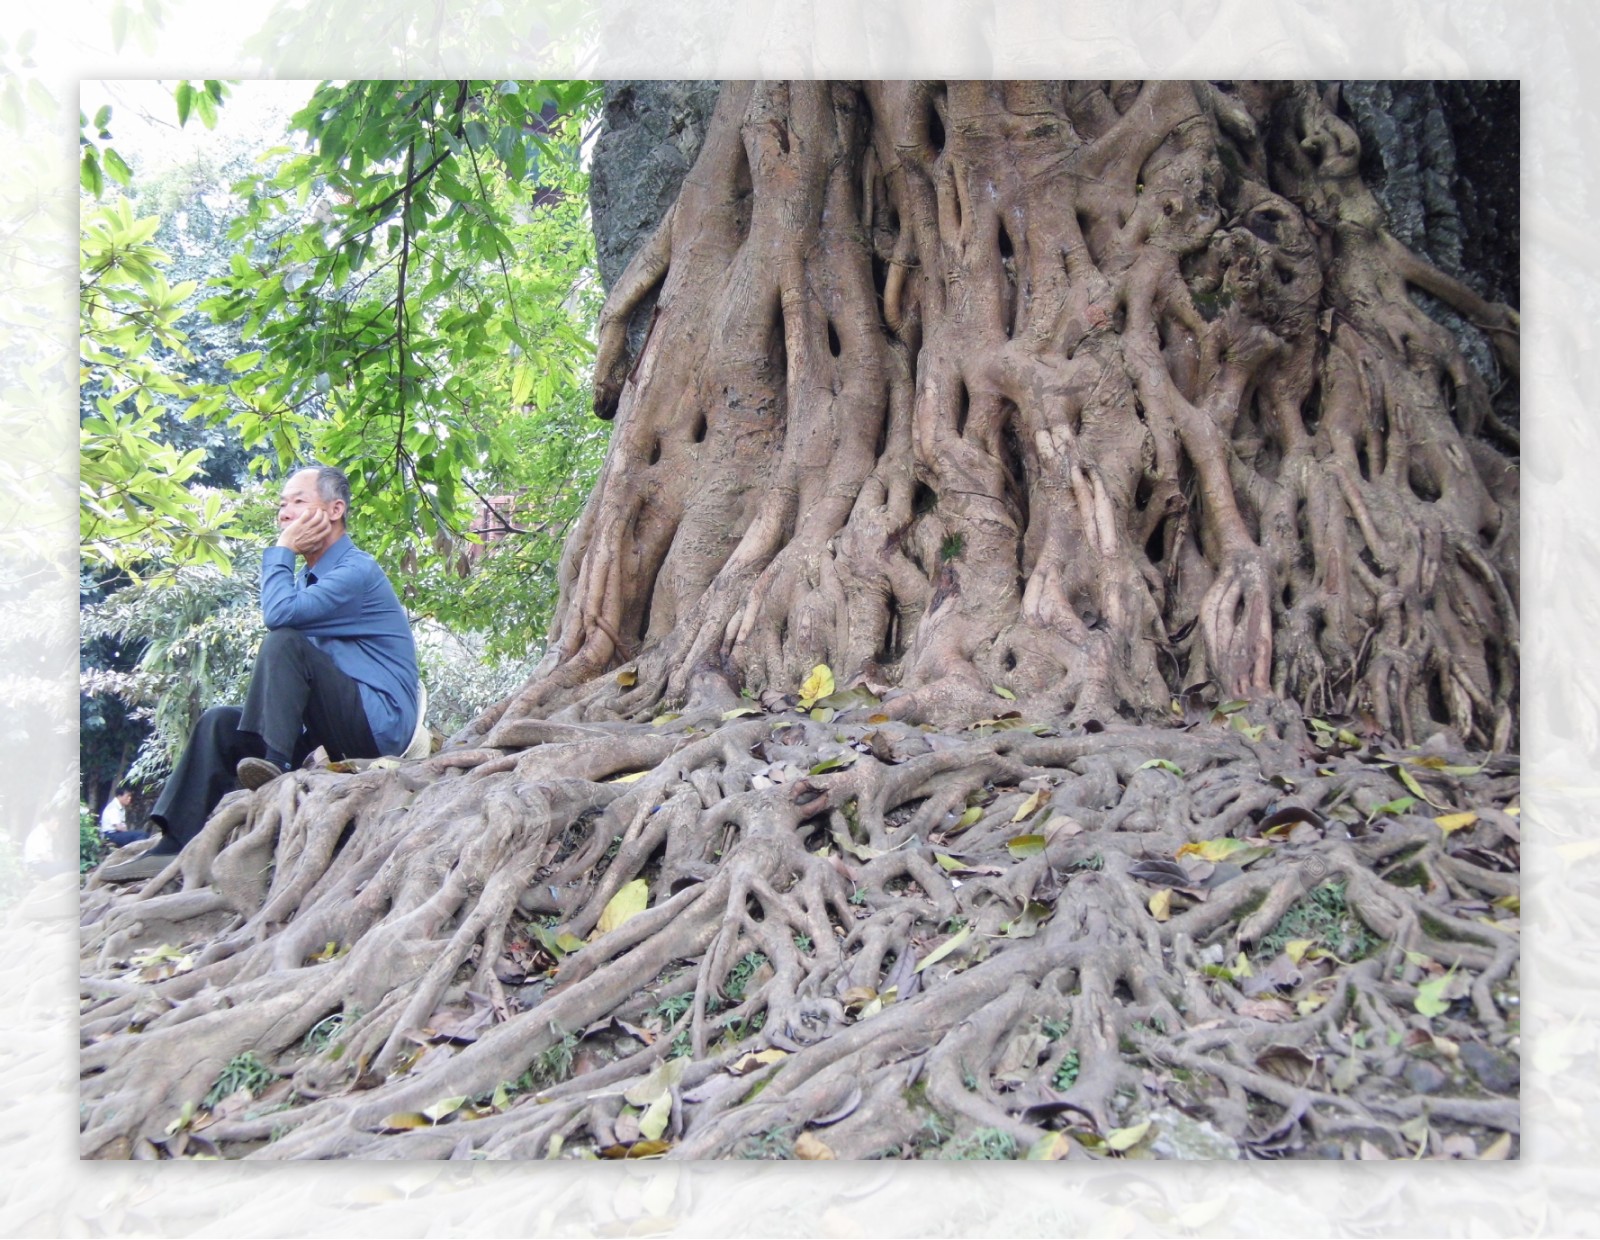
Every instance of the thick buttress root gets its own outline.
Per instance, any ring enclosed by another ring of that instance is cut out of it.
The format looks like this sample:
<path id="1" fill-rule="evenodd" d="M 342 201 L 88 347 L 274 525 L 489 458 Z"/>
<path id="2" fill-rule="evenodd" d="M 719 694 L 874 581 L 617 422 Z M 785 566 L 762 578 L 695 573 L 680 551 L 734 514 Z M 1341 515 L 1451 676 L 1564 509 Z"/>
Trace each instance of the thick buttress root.
<path id="1" fill-rule="evenodd" d="M 841 1157 L 957 1156 L 974 1142 L 1073 1157 L 1102 1155 L 1148 1118 L 1141 1149 L 1191 1158 L 1194 1131 L 1232 1155 L 1318 1157 L 1483 1150 L 1518 1127 L 1515 1090 L 1494 1067 L 1513 1063 L 1517 1032 L 1515 768 L 1438 753 L 1380 756 L 1378 743 L 1218 712 L 1181 727 L 1058 732 L 1012 719 L 956 734 L 928 733 L 860 707 L 823 725 L 799 714 L 679 717 L 653 725 L 547 725 L 543 743 L 478 749 L 366 774 L 298 773 L 225 803 L 170 877 L 134 893 L 92 884 L 85 897 L 82 1072 L 84 1156 L 416 1157 L 785 1156 L 824 1145 Z"/>
<path id="2" fill-rule="evenodd" d="M 1308 84 L 1162 83 L 765 83 L 728 86 L 676 205 L 615 286 L 602 319 L 596 409 L 617 427 L 602 478 L 566 549 L 548 667 L 482 721 L 524 717 L 635 718 L 661 701 L 708 705 L 707 685 L 787 690 L 816 663 L 906 691 L 896 717 L 957 727 L 999 711 L 1005 694 L 1031 714 L 1082 721 L 1149 718 L 1187 686 L 1214 680 L 1224 697 L 1292 701 L 1314 714 L 1359 714 L 1410 744 L 1442 731 L 1494 752 L 1516 748 L 1518 494 L 1515 434 L 1491 411 L 1489 388 L 1515 389 L 1519 319 L 1400 245 L 1361 176 L 1359 140 L 1336 106 Z M 1499 374 L 1481 375 L 1411 295 L 1435 296 L 1485 336 Z M 653 290 L 659 294 L 643 348 L 628 355 L 628 324 Z"/>

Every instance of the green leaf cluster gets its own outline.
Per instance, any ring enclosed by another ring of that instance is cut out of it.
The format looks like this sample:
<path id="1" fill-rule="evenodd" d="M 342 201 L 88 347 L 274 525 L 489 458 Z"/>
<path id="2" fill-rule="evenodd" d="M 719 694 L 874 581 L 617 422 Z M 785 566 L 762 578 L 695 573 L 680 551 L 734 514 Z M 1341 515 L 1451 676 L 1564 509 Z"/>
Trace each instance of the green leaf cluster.
<path id="1" fill-rule="evenodd" d="M 232 421 L 247 449 L 265 450 L 281 471 L 309 458 L 339 464 L 351 474 L 357 537 L 403 578 L 412 610 L 497 634 L 497 653 L 526 652 L 542 631 L 554 600 L 553 561 L 604 454 L 606 429 L 588 417 L 584 389 L 600 299 L 578 147 L 600 97 L 595 82 L 429 81 L 323 82 L 292 122 L 304 146 L 281 148 L 271 171 L 237 187 L 247 205 L 232 231 L 241 248 L 203 306 L 218 322 L 238 325 L 248 351 L 231 360 Z M 463 590 L 483 502 L 498 495 L 512 552 Z"/>
<path id="2" fill-rule="evenodd" d="M 184 379 L 173 362 L 193 358 L 178 322 L 195 287 L 192 281 L 169 284 L 163 269 L 171 258 L 152 241 L 161 221 L 154 217 L 137 217 L 126 198 L 87 212 L 80 237 L 80 385 L 87 410 L 80 424 L 80 544 L 87 563 L 119 567 L 135 576 L 150 562 L 212 564 L 225 573 L 230 563 L 221 543 L 232 531 L 232 507 L 221 493 L 193 485 L 206 453 L 199 448 L 181 452 L 163 437 L 160 420 L 167 407 L 175 402 L 188 417 L 202 419 L 217 412 L 222 401 L 215 391 Z"/>

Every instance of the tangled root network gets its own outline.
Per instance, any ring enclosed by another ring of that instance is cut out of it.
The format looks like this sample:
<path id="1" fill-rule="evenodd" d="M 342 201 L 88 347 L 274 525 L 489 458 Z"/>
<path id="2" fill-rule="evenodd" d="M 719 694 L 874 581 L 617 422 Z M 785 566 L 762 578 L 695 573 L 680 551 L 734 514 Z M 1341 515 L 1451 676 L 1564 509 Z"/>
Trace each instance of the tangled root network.
<path id="1" fill-rule="evenodd" d="M 954 734 L 893 721 L 858 690 L 804 712 L 792 700 L 638 723 L 505 722 L 478 747 L 356 773 L 303 771 L 225 800 L 196 842 L 140 891 L 88 882 L 83 927 L 82 1152 L 87 1157 L 418 1158 L 678 1157 L 1507 1157 L 1516 1135 L 1518 832 L 1515 759 L 1413 749 L 1292 712 L 1191 704 L 1167 728 L 1029 723 L 1013 714 Z"/>

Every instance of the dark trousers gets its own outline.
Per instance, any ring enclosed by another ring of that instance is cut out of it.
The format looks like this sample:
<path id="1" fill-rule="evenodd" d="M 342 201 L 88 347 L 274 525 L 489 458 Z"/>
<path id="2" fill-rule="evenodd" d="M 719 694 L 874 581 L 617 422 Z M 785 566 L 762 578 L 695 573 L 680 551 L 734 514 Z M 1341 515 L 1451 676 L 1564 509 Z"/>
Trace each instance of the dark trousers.
<path id="1" fill-rule="evenodd" d="M 379 757 L 360 697 L 359 686 L 300 631 L 286 628 L 270 631 L 260 647 L 243 707 L 221 706 L 208 709 L 199 720 L 184 751 L 149 816 L 166 836 L 157 849 L 174 852 L 196 836 L 223 795 L 237 787 L 236 766 L 243 757 L 264 757 L 269 748 L 289 757 L 296 766 L 320 745 L 335 759 Z"/>

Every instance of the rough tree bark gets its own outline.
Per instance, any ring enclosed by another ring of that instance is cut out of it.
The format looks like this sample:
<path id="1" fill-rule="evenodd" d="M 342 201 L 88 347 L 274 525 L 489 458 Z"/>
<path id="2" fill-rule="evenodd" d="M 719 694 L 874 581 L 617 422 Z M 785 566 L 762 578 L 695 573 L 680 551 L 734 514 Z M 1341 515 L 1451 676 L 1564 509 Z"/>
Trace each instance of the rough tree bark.
<path id="1" fill-rule="evenodd" d="M 677 200 L 616 281 L 602 316 L 594 401 L 617 424 L 607 465 L 562 560 L 562 605 L 539 673 L 431 759 L 393 771 L 300 774 L 226 803 L 178 863 L 132 898 L 86 895 L 85 1153 L 216 1148 L 265 1156 L 524 1157 L 570 1152 L 945 1154 L 1026 1147 L 1065 1157 L 1106 1152 L 1151 1118 L 1140 1147 L 1169 1155 L 1482 1152 L 1517 1123 L 1506 1066 L 1515 1041 L 1517 572 L 1516 315 L 1397 241 L 1362 175 L 1360 143 L 1337 93 L 1300 83 L 788 83 L 726 86 Z M 164 1131 L 246 1049 L 283 1076 L 274 1112 L 246 1090 Z M 1411 295 L 1430 296 L 1483 341 L 1477 367 Z"/>

